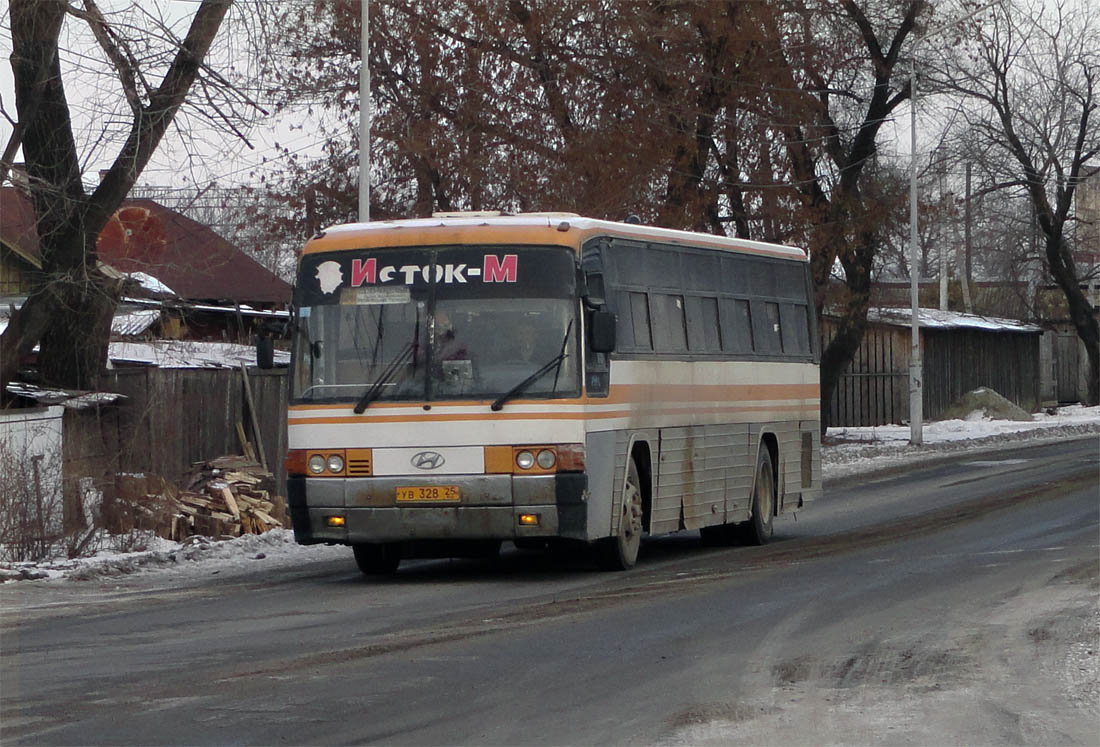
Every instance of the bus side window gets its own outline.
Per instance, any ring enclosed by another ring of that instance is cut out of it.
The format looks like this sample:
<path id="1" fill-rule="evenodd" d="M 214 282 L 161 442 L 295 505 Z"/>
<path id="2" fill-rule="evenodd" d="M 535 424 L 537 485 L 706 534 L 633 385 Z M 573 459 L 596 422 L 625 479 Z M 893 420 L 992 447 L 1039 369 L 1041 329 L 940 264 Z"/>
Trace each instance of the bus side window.
<path id="1" fill-rule="evenodd" d="M 756 352 L 766 354 L 780 354 L 782 349 L 779 305 L 774 302 L 753 302 L 753 327 L 755 347 Z"/>
<path id="2" fill-rule="evenodd" d="M 686 299 L 687 305 L 688 347 L 693 352 L 717 352 L 722 350 L 722 344 L 719 313 L 718 299 L 713 297 L 697 297 L 691 296 Z"/>
<path id="3" fill-rule="evenodd" d="M 629 292 L 630 315 L 635 349 L 644 350 L 653 350 L 649 309 L 647 301 L 647 294 L 639 292 Z"/>
<path id="4" fill-rule="evenodd" d="M 655 342 L 655 351 L 669 353 L 682 352 L 687 350 L 687 337 L 685 320 L 684 301 L 682 296 L 663 293 L 650 293 L 650 298 L 652 309 L 652 324 Z"/>
<path id="5" fill-rule="evenodd" d="M 811 353 L 810 344 L 807 306 L 785 303 L 780 305 L 780 310 L 783 350 L 784 354 L 801 355 L 807 355 Z"/>
<path id="6" fill-rule="evenodd" d="M 720 320 L 722 351 L 730 353 L 748 353 L 753 351 L 753 338 L 752 319 L 750 305 L 747 300 L 739 299 L 721 298 L 719 302 L 719 316 Z"/>

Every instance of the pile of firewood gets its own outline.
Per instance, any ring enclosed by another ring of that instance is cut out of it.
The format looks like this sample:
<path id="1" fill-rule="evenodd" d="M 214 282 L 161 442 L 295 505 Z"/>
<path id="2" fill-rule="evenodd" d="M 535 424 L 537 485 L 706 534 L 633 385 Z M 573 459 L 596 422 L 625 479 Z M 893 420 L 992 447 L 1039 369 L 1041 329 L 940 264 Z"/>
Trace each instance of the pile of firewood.
<path id="1" fill-rule="evenodd" d="M 174 495 L 175 513 L 169 538 L 179 540 L 194 534 L 213 536 L 226 535 L 257 534 L 285 526 L 287 521 L 283 499 L 274 493 L 274 481 L 272 475 L 249 457 L 227 456 L 194 465 L 197 469 L 187 488 Z"/>
<path id="2" fill-rule="evenodd" d="M 106 507 L 106 526 L 115 533 L 136 529 L 148 529 L 165 538 L 180 541 L 196 534 L 213 537 L 263 533 L 271 529 L 289 526 L 285 499 L 276 492 L 274 477 L 253 459 L 243 456 L 225 456 L 197 464 L 184 490 L 156 475 L 134 474 L 116 474 L 117 498 Z"/>

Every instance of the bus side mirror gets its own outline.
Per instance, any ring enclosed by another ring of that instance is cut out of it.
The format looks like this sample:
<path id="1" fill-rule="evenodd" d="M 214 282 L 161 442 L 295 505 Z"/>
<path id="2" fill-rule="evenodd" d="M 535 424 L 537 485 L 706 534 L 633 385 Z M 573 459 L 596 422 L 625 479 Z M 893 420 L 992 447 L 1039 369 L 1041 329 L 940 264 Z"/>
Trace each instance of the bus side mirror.
<path id="1" fill-rule="evenodd" d="M 605 304 L 605 299 L 604 280 L 602 272 L 587 272 L 585 278 L 583 293 L 585 302 L 591 308 L 597 308 Z"/>
<path id="2" fill-rule="evenodd" d="M 616 342 L 616 319 L 614 313 L 604 310 L 597 310 L 592 312 L 590 319 L 590 346 L 592 351 L 596 353 L 609 353 L 614 351 Z"/>

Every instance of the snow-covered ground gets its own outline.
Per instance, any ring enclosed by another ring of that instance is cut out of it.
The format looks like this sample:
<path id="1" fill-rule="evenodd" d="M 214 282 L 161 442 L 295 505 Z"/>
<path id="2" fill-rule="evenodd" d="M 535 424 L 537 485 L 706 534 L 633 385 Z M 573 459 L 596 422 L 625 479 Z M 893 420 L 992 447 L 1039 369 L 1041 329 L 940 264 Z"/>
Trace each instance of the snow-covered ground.
<path id="1" fill-rule="evenodd" d="M 37 563 L 0 564 L 0 580 L 30 579 L 75 582 L 133 574 L 164 574 L 166 584 L 218 575 L 225 577 L 267 573 L 277 567 L 297 566 L 314 561 L 349 558 L 350 554 L 345 547 L 297 546 L 290 530 L 275 530 L 263 534 L 216 541 L 195 536 L 180 544 L 152 536 L 142 539 L 127 538 L 130 551 L 105 549 L 88 558 Z M 1054 414 L 1038 414 L 1029 422 L 991 419 L 976 413 L 966 420 L 951 420 L 928 423 L 923 430 L 923 446 L 911 446 L 909 426 L 888 426 L 830 429 L 823 445 L 823 470 L 826 481 L 936 459 L 948 452 L 979 451 L 1008 448 L 1030 442 L 1074 438 L 1096 434 L 1100 448 L 1100 407 L 1069 406 L 1058 409 Z"/>

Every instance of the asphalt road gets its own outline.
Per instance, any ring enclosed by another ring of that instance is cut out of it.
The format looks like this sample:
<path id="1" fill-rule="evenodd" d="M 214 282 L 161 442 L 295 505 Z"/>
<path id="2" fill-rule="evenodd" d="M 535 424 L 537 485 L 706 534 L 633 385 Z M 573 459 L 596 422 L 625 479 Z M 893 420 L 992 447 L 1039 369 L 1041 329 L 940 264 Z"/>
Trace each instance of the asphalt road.
<path id="1" fill-rule="evenodd" d="M 424 561 L 404 565 L 394 580 L 379 582 L 361 578 L 350 557 L 249 580 L 166 589 L 139 582 L 117 591 L 77 585 L 70 595 L 24 583 L 0 588 L 0 744 L 654 744 L 934 744 L 938 743 L 1097 744 L 1100 727 L 1096 658 L 1100 653 L 1100 442 L 1095 438 L 957 459 L 905 472 L 829 485 L 822 501 L 776 523 L 776 541 L 764 548 L 706 548 L 692 533 L 647 541 L 639 567 L 626 574 L 598 573 L 582 562 L 513 549 L 496 562 Z"/>

